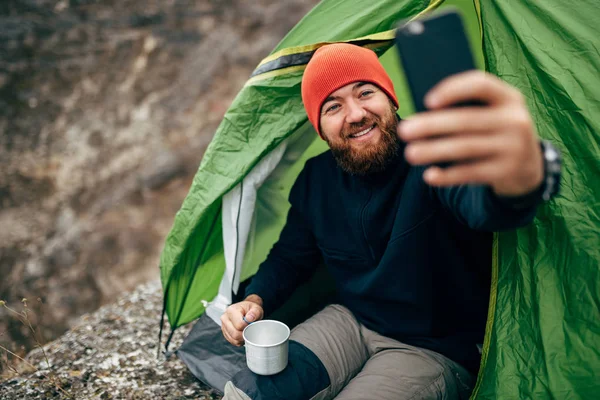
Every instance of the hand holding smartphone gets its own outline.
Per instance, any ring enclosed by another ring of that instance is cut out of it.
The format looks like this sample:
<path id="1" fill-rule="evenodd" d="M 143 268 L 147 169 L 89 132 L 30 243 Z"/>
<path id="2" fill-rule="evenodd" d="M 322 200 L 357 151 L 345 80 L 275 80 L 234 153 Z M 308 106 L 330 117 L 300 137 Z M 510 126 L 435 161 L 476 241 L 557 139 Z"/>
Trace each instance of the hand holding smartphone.
<path id="1" fill-rule="evenodd" d="M 460 16 L 456 11 L 449 10 L 406 23 L 397 30 L 396 41 L 417 114 L 399 124 L 398 135 L 405 143 L 404 156 L 411 165 L 426 166 L 422 177 L 430 186 L 443 187 L 477 184 L 489 186 L 496 195 L 504 197 L 522 196 L 539 188 L 544 176 L 543 159 L 535 127 L 523 95 L 515 88 L 495 76 L 475 71 L 475 64 Z M 435 97 L 430 98 L 431 109 L 427 109 L 424 100 L 427 94 Z"/>
<path id="2" fill-rule="evenodd" d="M 461 72 L 476 69 L 474 60 L 460 14 L 455 10 L 452 9 L 405 23 L 397 29 L 395 40 L 411 93 L 416 113 L 428 110 L 424 104 L 424 97 L 435 85 L 447 77 Z M 482 103 L 475 101 L 474 102 L 457 104 L 456 106 L 475 105 Z"/>

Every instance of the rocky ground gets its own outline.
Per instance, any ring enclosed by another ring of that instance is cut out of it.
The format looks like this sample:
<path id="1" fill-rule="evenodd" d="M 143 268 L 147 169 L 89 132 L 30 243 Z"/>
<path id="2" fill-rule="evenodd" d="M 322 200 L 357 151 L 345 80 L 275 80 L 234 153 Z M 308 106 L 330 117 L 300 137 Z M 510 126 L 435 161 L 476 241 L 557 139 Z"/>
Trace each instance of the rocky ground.
<path id="1" fill-rule="evenodd" d="M 174 355 L 167 361 L 162 354 L 157 360 L 158 329 L 162 302 L 160 282 L 154 281 L 139 287 L 133 292 L 91 314 L 85 315 L 78 320 L 75 327 L 54 342 L 33 351 L 26 358 L 26 362 L 16 363 L 0 382 L 0 399 L 196 399 L 220 399 L 221 395 L 216 391 L 207 387 L 193 377 L 184 364 Z M 170 350 L 177 348 L 192 326 L 179 328 L 174 337 Z"/>
<path id="2" fill-rule="evenodd" d="M 29 298 L 33 318 L 43 342 L 52 340 L 73 326 L 78 316 L 113 301 L 116 296 L 158 276 L 158 259 L 164 241 L 202 157 L 227 107 L 257 65 L 318 0 L 0 0 L 0 299 L 18 305 L 22 298 Z M 34 346 L 27 328 L 0 306 L 0 344 L 22 355 Z M 0 356 L 0 373 L 4 362 Z"/>

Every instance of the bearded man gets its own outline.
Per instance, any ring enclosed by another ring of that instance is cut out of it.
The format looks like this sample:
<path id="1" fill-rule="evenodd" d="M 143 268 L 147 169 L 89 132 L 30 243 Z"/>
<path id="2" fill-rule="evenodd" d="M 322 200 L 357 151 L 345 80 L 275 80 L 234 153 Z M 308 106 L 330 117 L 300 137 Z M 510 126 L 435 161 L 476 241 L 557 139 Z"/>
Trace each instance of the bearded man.
<path id="1" fill-rule="evenodd" d="M 469 398 L 479 365 L 489 298 L 492 232 L 524 226 L 533 220 L 537 205 L 557 190 L 548 186 L 546 156 L 551 145 L 539 141 L 521 93 L 494 77 L 474 71 L 450 77 L 434 88 L 425 99 L 430 110 L 400 122 L 395 114 L 399 105 L 390 79 L 373 51 L 349 44 L 331 44 L 318 49 L 306 68 L 302 83 L 302 97 L 309 120 L 331 149 L 307 162 L 290 192 L 290 212 L 280 237 L 247 288 L 245 301 L 231 305 L 221 317 L 223 336 L 234 345 L 243 345 L 242 331 L 249 322 L 259 320 L 278 307 L 324 262 L 336 283 L 337 300 L 294 329 L 290 338 L 288 367 L 274 376 L 258 376 L 245 369 L 226 385 L 225 399 L 408 399 Z M 484 106 L 455 107 L 451 105 L 477 100 Z"/>

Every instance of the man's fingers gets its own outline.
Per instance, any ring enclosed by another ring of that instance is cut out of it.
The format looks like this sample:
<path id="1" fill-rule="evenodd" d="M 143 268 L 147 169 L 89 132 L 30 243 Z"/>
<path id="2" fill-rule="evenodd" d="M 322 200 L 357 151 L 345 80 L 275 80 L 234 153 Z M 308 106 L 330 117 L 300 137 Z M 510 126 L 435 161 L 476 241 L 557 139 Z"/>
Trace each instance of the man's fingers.
<path id="1" fill-rule="evenodd" d="M 473 70 L 451 76 L 445 79 L 432 88 L 425 97 L 425 103 L 428 108 L 435 109 L 447 107 L 457 104 L 474 100 L 478 100 L 491 105 L 504 103 L 514 101 L 523 101 L 522 96 L 517 90 L 493 75 L 485 73 L 481 71 Z"/>
<path id="2" fill-rule="evenodd" d="M 246 321 L 251 322 L 257 321 L 263 318 L 263 308 L 253 303 L 249 302 L 250 306 L 248 310 L 245 315 Z"/>
<path id="3" fill-rule="evenodd" d="M 242 330 L 248 325 L 243 321 L 243 317 L 245 310 L 238 304 L 232 304 L 221 317 L 222 329 L 228 341 L 238 346 L 243 344 Z"/>
<path id="4" fill-rule="evenodd" d="M 230 319 L 226 318 L 222 318 L 222 331 L 226 339 L 231 343 L 237 346 L 243 345 L 243 336 L 242 331 L 237 330 L 233 325 Z"/>
<path id="5" fill-rule="evenodd" d="M 467 107 L 463 108 L 456 108 L 426 112 L 417 114 L 399 123 L 398 128 L 398 133 L 401 139 L 407 142 L 434 137 L 450 135 L 458 135 L 479 132 L 493 131 L 499 127 L 514 124 L 516 129 L 520 127 L 521 120 L 518 115 L 514 115 L 519 111 L 507 108 L 472 107 Z M 529 122 L 526 115 L 522 117 L 524 123 Z"/>
<path id="6" fill-rule="evenodd" d="M 243 335 L 243 331 L 248 325 L 248 323 L 256 321 L 263 318 L 263 314 L 264 312 L 261 306 L 251 301 L 244 301 L 229 306 L 221 317 L 221 326 L 224 337 L 231 343 L 237 346 L 244 344 Z"/>
<path id="7" fill-rule="evenodd" d="M 228 307 L 225 314 L 226 314 L 229 322 L 235 330 L 242 331 L 247 325 L 243 318 L 246 313 L 246 308 L 241 303 L 237 303 Z"/>
<path id="8" fill-rule="evenodd" d="M 224 331 L 224 336 L 227 341 L 232 344 L 239 347 L 239 346 L 243 345 L 243 341 L 241 340 L 236 339 L 232 338 L 230 334 L 226 331 Z"/>
<path id="9" fill-rule="evenodd" d="M 227 341 L 233 344 L 233 341 L 230 336 L 227 330 L 223 324 L 221 327 L 223 335 Z"/>
<path id="10" fill-rule="evenodd" d="M 408 144 L 405 150 L 405 157 L 407 161 L 413 165 L 423 165 L 446 162 L 462 161 L 489 157 L 499 153 L 505 145 L 500 135 L 489 135 L 484 133 L 465 136 L 455 136 L 443 138 L 417 141 Z"/>
<path id="11" fill-rule="evenodd" d="M 490 160 L 488 161 L 474 161 L 467 163 L 463 163 L 445 168 L 431 167 L 426 170 L 423 176 L 424 180 L 430 185 L 444 187 L 451 186 L 455 186 L 467 184 L 489 184 L 497 177 L 500 172 L 497 160 Z"/>

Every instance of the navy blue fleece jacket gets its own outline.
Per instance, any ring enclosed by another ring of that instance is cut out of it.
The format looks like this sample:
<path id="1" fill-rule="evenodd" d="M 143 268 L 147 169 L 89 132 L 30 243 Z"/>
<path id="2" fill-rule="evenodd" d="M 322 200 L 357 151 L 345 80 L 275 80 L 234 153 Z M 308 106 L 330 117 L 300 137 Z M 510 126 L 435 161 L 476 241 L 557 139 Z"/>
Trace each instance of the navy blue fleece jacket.
<path id="1" fill-rule="evenodd" d="M 266 314 L 280 306 L 299 284 L 306 281 L 322 261 L 326 264 L 335 281 L 339 303 L 349 308 L 360 322 L 370 329 L 409 344 L 431 349 L 447 356 L 472 371 L 476 371 L 479 363 L 477 344 L 483 341 L 488 306 L 491 269 L 492 232 L 516 228 L 527 224 L 534 218 L 536 206 L 517 210 L 504 200 L 497 198 L 487 186 L 465 186 L 449 188 L 432 188 L 422 180 L 423 167 L 410 167 L 401 156 L 383 173 L 364 177 L 351 176 L 338 168 L 331 152 L 328 151 L 308 161 L 291 190 L 289 200 L 291 205 L 286 224 L 277 242 L 246 290 L 246 295 L 257 294 L 263 299 Z"/>

